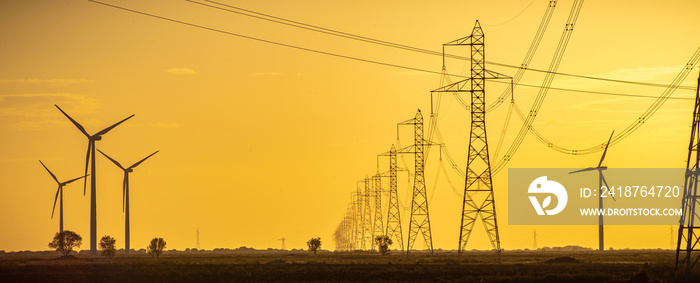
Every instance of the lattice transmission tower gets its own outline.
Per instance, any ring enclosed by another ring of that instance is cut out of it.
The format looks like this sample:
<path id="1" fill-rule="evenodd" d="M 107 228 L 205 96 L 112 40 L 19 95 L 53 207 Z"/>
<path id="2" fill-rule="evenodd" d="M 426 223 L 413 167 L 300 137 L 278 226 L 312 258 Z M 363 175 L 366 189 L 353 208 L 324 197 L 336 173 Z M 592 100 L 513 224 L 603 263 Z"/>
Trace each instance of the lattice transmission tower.
<path id="1" fill-rule="evenodd" d="M 362 219 L 363 221 L 362 210 L 362 192 L 360 182 L 357 182 L 356 191 L 354 194 L 354 245 L 355 249 L 363 249 L 362 238 L 363 240 L 363 226 Z"/>
<path id="2" fill-rule="evenodd" d="M 414 118 L 397 124 L 398 126 L 405 125 L 414 125 L 414 145 L 402 149 L 397 152 L 403 154 L 410 153 L 414 154 L 414 182 L 411 207 L 411 218 L 409 224 L 408 244 L 406 248 L 408 254 L 412 248 L 419 233 L 423 236 L 427 247 L 433 252 L 432 236 L 430 222 L 427 193 L 424 174 L 425 162 L 425 146 L 438 145 L 424 139 L 424 132 L 423 117 L 419 108 Z"/>
<path id="3" fill-rule="evenodd" d="M 700 258 L 700 224 L 700 217 L 696 208 L 700 203 L 700 195 L 698 195 L 698 190 L 700 157 L 700 74 L 698 80 L 698 89 L 696 89 L 696 95 L 688 154 L 682 203 L 682 212 L 678 234 L 678 242 L 676 252 L 676 270 L 680 264 L 685 264 L 686 278 L 690 275 L 690 273 Z"/>
<path id="4" fill-rule="evenodd" d="M 362 202 L 363 207 L 362 210 L 362 249 L 365 250 L 373 247 L 372 232 L 372 226 L 371 203 L 370 201 L 371 195 L 370 178 L 366 176 L 363 181 L 364 185 L 364 192 L 362 196 L 363 201 Z"/>
<path id="5" fill-rule="evenodd" d="M 477 20 L 471 35 L 446 43 L 443 48 L 447 46 L 470 46 L 471 52 L 471 65 L 469 78 L 443 87 L 432 92 L 461 92 L 470 93 L 471 99 L 471 112 L 470 135 L 467 160 L 465 187 L 458 250 L 461 255 L 466 246 L 476 223 L 479 219 L 483 224 L 493 248 L 497 252 L 500 260 L 501 253 L 493 189 L 491 164 L 489 158 L 488 142 L 486 131 L 486 118 L 485 85 L 487 79 L 513 79 L 507 76 L 486 70 L 485 65 L 485 57 L 484 32 Z"/>
<path id="6" fill-rule="evenodd" d="M 385 235 L 387 235 L 391 240 L 399 245 L 399 249 L 403 252 L 404 248 L 403 234 L 402 230 L 398 194 L 398 180 L 397 151 L 393 144 L 388 153 L 381 154 L 380 156 L 389 156 L 389 197 L 386 230 Z"/>
<path id="7" fill-rule="evenodd" d="M 374 250 L 376 247 L 375 238 L 380 235 L 384 235 L 384 229 L 383 227 L 381 197 L 382 192 L 381 181 L 381 175 L 379 171 L 377 171 L 377 174 L 371 178 L 373 185 L 374 209 L 373 226 L 372 247 Z"/>

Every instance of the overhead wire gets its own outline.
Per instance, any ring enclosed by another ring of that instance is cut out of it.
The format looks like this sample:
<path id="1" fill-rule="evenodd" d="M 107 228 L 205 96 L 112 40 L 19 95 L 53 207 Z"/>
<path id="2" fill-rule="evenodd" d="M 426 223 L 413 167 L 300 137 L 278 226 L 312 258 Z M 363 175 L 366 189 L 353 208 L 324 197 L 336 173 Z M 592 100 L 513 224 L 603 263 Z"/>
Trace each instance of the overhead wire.
<path id="1" fill-rule="evenodd" d="M 201 0 L 211 3 L 222 6 L 226 8 L 191 0 L 185 0 L 188 2 L 241 15 L 307 30 L 364 42 L 374 44 L 427 54 L 437 56 L 442 56 L 462 60 L 469 60 L 469 57 L 455 55 L 407 45 L 392 42 L 359 35 L 305 23 L 251 10 L 228 4 L 216 1 L 208 0 Z M 619 83 L 643 85 L 653 87 L 666 87 L 668 85 L 652 83 L 623 80 L 573 74 L 560 72 L 556 72 L 557 75 Z M 544 19 L 540 24 L 536 38 L 540 36 L 539 30 L 544 30 L 548 24 L 552 13 L 557 4 L 557 0 L 550 0 L 548 4 L 548 8 L 545 14 L 546 22 Z M 487 64 L 492 64 L 498 66 L 544 73 L 552 71 L 529 68 L 529 63 L 524 65 L 519 66 L 496 62 L 486 61 Z M 681 89 L 694 90 L 693 86 L 682 86 Z M 531 45 L 530 49 L 536 49 L 539 44 L 539 39 L 536 45 Z M 95 2 L 94 0 L 89 0 Z"/>
<path id="2" fill-rule="evenodd" d="M 531 43 L 526 55 L 516 73 L 513 77 L 512 83 L 517 85 L 527 69 L 533 58 L 543 38 L 557 4 L 557 0 L 553 0 L 548 3 L 547 8 L 540 22 L 540 24 L 533 40 Z M 504 102 L 508 95 L 513 96 L 513 88 L 506 88 L 496 101 L 486 107 L 486 111 L 489 112 L 495 109 Z"/>
<path id="3" fill-rule="evenodd" d="M 497 162 L 492 171 L 495 175 L 505 166 L 516 152 L 523 141 L 538 113 L 543 104 L 545 98 L 554 78 L 554 73 L 548 73 L 545 78 L 532 106 L 526 121 L 522 126 L 515 139 L 500 161 Z M 583 0 L 575 0 L 573 4 L 563 32 L 560 39 L 549 67 L 549 71 L 556 71 L 558 68 L 561 62 L 581 10 L 583 4 Z"/>
<path id="4" fill-rule="evenodd" d="M 528 5 L 517 14 L 504 22 L 498 24 L 490 25 L 485 25 L 488 26 L 500 26 L 508 23 L 512 21 L 517 18 L 527 10 L 536 0 L 532 0 Z"/>
<path id="5" fill-rule="evenodd" d="M 325 55 L 351 60 L 385 66 L 432 74 L 442 75 L 442 72 L 435 71 L 413 67 L 367 59 L 346 55 L 293 45 L 255 37 L 236 33 L 183 21 L 140 11 L 94 0 L 87 1 L 117 9 L 150 17 L 197 28 L 232 36 L 234 36 L 256 41 L 275 45 Z M 562 88 L 551 88 L 551 89 L 564 91 L 597 94 L 612 95 L 635 96 L 630 94 L 621 94 L 606 92 L 601 92 Z M 539 88 L 539 86 L 524 84 L 518 84 L 518 86 L 522 86 L 535 88 Z M 450 76 L 464 78 L 469 78 L 463 75 L 447 74 Z"/>

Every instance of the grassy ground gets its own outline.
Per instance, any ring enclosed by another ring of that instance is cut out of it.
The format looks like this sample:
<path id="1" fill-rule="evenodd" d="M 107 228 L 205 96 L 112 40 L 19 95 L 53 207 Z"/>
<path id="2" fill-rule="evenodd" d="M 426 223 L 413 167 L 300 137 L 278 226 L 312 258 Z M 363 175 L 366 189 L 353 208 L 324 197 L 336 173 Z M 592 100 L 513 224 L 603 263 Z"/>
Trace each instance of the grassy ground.
<path id="1" fill-rule="evenodd" d="M 292 281 L 313 282 L 495 282 L 677 282 L 684 278 L 679 274 L 674 276 L 673 270 L 675 251 L 648 251 L 548 251 L 513 251 L 504 253 L 501 262 L 493 252 L 468 252 L 461 256 L 453 252 L 437 252 L 433 255 L 417 252 L 407 255 L 396 254 L 383 256 L 376 253 L 364 252 L 320 252 L 316 256 L 307 252 L 264 251 L 248 252 L 166 252 L 159 258 L 152 258 L 146 254 L 118 255 L 112 260 L 95 256 L 77 255 L 75 259 L 60 259 L 55 255 L 10 254 L 0 255 L 0 282 L 222 282 L 287 282 Z M 688 282 L 700 282 L 700 266 L 695 272 Z M 575 259 L 564 260 L 563 256 Z"/>

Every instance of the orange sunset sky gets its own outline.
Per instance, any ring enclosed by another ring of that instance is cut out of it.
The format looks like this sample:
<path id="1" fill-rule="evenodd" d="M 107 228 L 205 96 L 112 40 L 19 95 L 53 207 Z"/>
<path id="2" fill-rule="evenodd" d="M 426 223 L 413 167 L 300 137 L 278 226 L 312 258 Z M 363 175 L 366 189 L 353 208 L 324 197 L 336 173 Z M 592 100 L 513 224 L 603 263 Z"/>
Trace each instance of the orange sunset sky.
<path id="1" fill-rule="evenodd" d="M 357 180 L 377 172 L 376 157 L 397 143 L 396 123 L 412 118 L 420 107 L 428 120 L 431 90 L 440 87 L 441 75 L 351 60 L 275 45 L 158 19 L 82 0 L 0 1 L 0 251 L 47 250 L 47 244 L 58 229 L 58 218 L 50 219 L 56 184 L 41 166 L 40 159 L 63 181 L 83 175 L 87 139 L 52 105 L 59 105 L 92 134 L 134 113 L 134 117 L 105 135 L 96 147 L 127 166 L 157 150 L 161 151 L 131 173 L 131 248 L 144 248 L 152 237 L 164 237 L 170 249 L 195 248 L 196 230 L 200 231 L 201 248 L 281 248 L 280 238 L 286 237 L 286 248 L 303 248 L 310 237 L 322 237 L 324 249 L 333 249 L 332 234 L 344 214 Z M 537 30 L 549 0 L 495 1 L 249 1 L 219 0 L 227 4 L 308 24 L 440 52 L 443 43 L 469 35 L 477 19 L 486 33 L 486 59 L 492 62 L 520 65 Z M 558 72 L 669 85 L 700 45 L 700 0 L 586 1 Z M 442 57 L 341 38 L 230 13 L 182 0 L 155 1 L 103 0 L 107 3 L 219 30 L 332 53 L 439 72 L 442 67 Z M 587 148 L 604 142 L 613 130 L 622 131 L 655 101 L 650 98 L 551 90 L 533 126 L 554 143 L 569 148 Z M 607 167 L 685 168 L 695 86 L 698 75 L 697 65 L 682 85 L 665 105 L 635 133 L 610 148 L 605 159 Z M 500 171 L 493 179 L 503 249 L 533 248 L 532 230 L 536 227 L 538 246 L 597 246 L 597 226 L 539 226 L 507 225 L 507 170 Z M 440 151 L 432 150 L 427 159 L 426 175 L 435 248 L 457 249 L 464 183 L 451 169 L 449 178 L 458 188 L 453 191 L 443 174 L 435 183 Z M 121 191 L 122 171 L 98 154 L 97 171 L 98 236 L 115 236 L 118 248 L 123 248 L 124 228 Z M 575 156 L 554 152 L 529 134 L 506 168 L 576 168 L 596 165 L 601 153 Z M 442 95 L 438 121 L 447 148 L 460 166 L 465 166 L 470 117 L 452 95 Z M 606 226 L 606 246 L 617 248 L 670 248 L 670 226 Z M 89 195 L 82 195 L 82 180 L 65 187 L 65 228 L 83 236 L 82 249 L 89 249 Z M 556 76 L 552 87 L 659 97 L 664 88 Z M 530 67 L 547 70 L 562 32 L 573 1 L 561 0 Z M 506 103 L 486 116 L 492 154 L 502 132 L 508 107 Z M 527 112 L 537 93 L 537 88 L 515 87 L 515 98 L 520 108 Z M 500 155 L 510 146 L 522 122 L 513 114 Z M 490 249 L 486 234 L 477 228 L 467 248 Z M 448 59 L 447 72 L 468 76 L 469 62 Z M 486 94 L 489 103 L 502 93 L 505 85 L 488 82 Z M 405 173 L 400 173 L 399 196 L 408 206 L 409 186 Z M 541 85 L 544 75 L 528 71 L 520 83 Z M 512 76 L 516 70 L 487 64 L 485 68 Z M 411 144 L 410 128 L 402 128 L 400 144 Z M 467 48 L 450 48 L 447 52 L 469 57 Z M 403 210 L 404 233 L 407 233 L 409 210 Z M 405 156 L 405 162 L 412 168 L 412 156 Z M 414 248 L 425 248 L 420 239 Z"/>

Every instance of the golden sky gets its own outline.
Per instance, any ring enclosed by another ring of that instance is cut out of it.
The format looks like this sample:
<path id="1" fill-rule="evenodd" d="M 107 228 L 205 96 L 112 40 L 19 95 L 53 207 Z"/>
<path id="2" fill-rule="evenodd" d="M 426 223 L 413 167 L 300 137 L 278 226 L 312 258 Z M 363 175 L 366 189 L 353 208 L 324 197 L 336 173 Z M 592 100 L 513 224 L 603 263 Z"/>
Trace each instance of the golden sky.
<path id="1" fill-rule="evenodd" d="M 441 86 L 438 75 L 349 60 L 269 44 L 135 14 L 86 1 L 0 1 L 0 181 L 0 251 L 45 250 L 58 225 L 58 218 L 50 219 L 55 183 L 38 162 L 40 158 L 62 181 L 83 175 L 86 139 L 53 105 L 58 104 L 92 134 L 134 113 L 134 117 L 107 134 L 96 146 L 123 164 L 132 164 L 156 150 L 161 151 L 131 173 L 131 248 L 144 248 L 152 237 L 163 237 L 173 249 L 194 248 L 197 228 L 201 232 L 201 248 L 281 247 L 280 238 L 287 237 L 287 248 L 303 248 L 308 238 L 321 236 L 325 248 L 332 248 L 332 234 L 345 211 L 356 181 L 376 172 L 376 155 L 387 151 L 396 140 L 396 123 L 412 118 L 417 108 L 430 111 L 430 91 Z M 469 35 L 476 19 L 480 21 L 486 35 L 486 60 L 519 66 L 549 1 L 244 1 L 220 0 L 225 3 L 276 16 L 405 45 L 440 51 L 443 43 Z M 591 1 L 585 1 L 559 72 L 664 84 L 670 83 L 700 44 L 700 1 Z M 104 0 L 112 4 L 235 33 L 318 50 L 440 72 L 442 62 L 440 57 L 349 40 L 250 18 L 183 1 Z M 622 131 L 655 100 L 551 90 L 534 125 L 548 138 L 564 147 L 583 148 L 604 142 L 612 130 Z M 693 100 L 669 100 L 648 122 L 628 138 L 610 148 L 606 160 L 608 167 L 684 167 Z M 438 151 L 431 151 L 426 171 L 435 249 L 456 249 L 458 238 L 463 181 L 451 176 L 459 192 L 452 191 L 442 175 L 434 188 Z M 124 218 L 121 208 L 121 170 L 98 155 L 98 236 L 112 235 L 123 248 Z M 550 151 L 529 134 L 507 168 L 541 167 L 573 168 L 594 166 L 600 155 L 572 156 Z M 447 146 L 459 164 L 465 164 L 469 114 L 449 95 L 444 95 L 438 121 Z M 669 248 L 669 226 L 607 226 L 605 243 L 615 248 Z M 502 248 L 532 248 L 532 226 L 507 226 L 507 169 L 494 178 Z M 538 246 L 597 246 L 597 226 L 537 226 Z M 65 228 L 83 235 L 83 249 L 89 248 L 89 195 L 83 196 L 80 182 L 65 187 Z M 548 67 L 573 1 L 560 1 L 531 67 L 541 69 Z M 554 80 L 553 87 L 659 96 L 664 89 L 559 77 Z M 506 104 L 487 116 L 492 153 L 501 133 L 507 108 Z M 522 110 L 528 111 L 537 89 L 517 87 L 514 94 Z M 470 66 L 464 61 L 447 61 L 449 73 L 467 74 Z M 484 232 L 474 233 L 469 248 L 490 248 Z M 521 124 L 514 115 L 503 145 L 507 149 Z M 503 84 L 488 83 L 486 96 L 489 102 L 503 92 Z M 541 85 L 543 75 L 527 72 L 521 83 Z M 399 195 L 407 205 L 408 183 L 402 177 Z M 697 66 L 682 85 L 695 86 Z M 490 69 L 512 76 L 516 70 L 487 65 Z M 673 97 L 693 97 L 692 90 L 678 90 Z M 450 49 L 451 53 L 468 56 L 467 49 Z M 409 211 L 403 211 L 405 232 Z M 411 142 L 402 134 L 402 146 Z"/>

